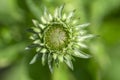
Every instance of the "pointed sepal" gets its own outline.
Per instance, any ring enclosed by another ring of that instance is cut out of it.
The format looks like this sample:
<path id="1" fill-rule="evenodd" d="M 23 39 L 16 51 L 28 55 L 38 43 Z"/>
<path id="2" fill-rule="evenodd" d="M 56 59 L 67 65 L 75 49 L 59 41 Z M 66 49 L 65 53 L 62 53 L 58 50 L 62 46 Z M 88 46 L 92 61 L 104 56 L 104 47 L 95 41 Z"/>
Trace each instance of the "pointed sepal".
<path id="1" fill-rule="evenodd" d="M 32 44 L 28 46 L 24 49 L 27 50 L 34 48 L 39 47 L 41 46 L 38 44 Z"/>
<path id="2" fill-rule="evenodd" d="M 59 16 L 59 9 L 58 6 L 55 10 L 54 15 L 55 18 L 58 18 Z"/>
<path id="3" fill-rule="evenodd" d="M 44 66 L 46 62 L 47 58 L 47 54 L 45 53 L 43 53 L 42 58 L 42 65 Z"/>
<path id="4" fill-rule="evenodd" d="M 66 4 L 64 4 L 60 6 L 59 11 L 59 16 L 58 14 L 59 18 L 62 18 L 62 15 L 63 9 L 65 5 Z"/>
<path id="5" fill-rule="evenodd" d="M 65 55 L 64 57 L 64 61 L 67 65 L 69 68 L 73 70 L 73 65 L 71 59 L 72 58 L 68 55 Z"/>
<path id="6" fill-rule="evenodd" d="M 48 55 L 48 65 L 51 73 L 53 73 L 53 67 L 52 60 L 52 56 L 50 52 Z"/>
<path id="7" fill-rule="evenodd" d="M 88 27 L 90 24 L 91 23 L 84 23 L 86 24 L 82 24 L 75 26 L 75 27 L 79 29 Z"/>
<path id="8" fill-rule="evenodd" d="M 87 39 L 91 39 L 97 36 L 92 34 L 88 34 L 83 36 L 78 36 L 79 41 L 85 41 Z"/>
<path id="9" fill-rule="evenodd" d="M 90 55 L 85 53 L 81 51 L 76 49 L 77 50 L 74 50 L 73 56 L 75 56 L 81 58 L 90 58 L 91 56 Z"/>
<path id="10" fill-rule="evenodd" d="M 35 55 L 32 59 L 29 64 L 34 64 L 37 60 L 37 59 L 39 56 L 40 55 L 36 54 Z"/>
<path id="11" fill-rule="evenodd" d="M 32 21 L 36 28 L 37 26 L 38 28 L 39 22 L 37 20 L 33 19 L 32 20 Z"/>

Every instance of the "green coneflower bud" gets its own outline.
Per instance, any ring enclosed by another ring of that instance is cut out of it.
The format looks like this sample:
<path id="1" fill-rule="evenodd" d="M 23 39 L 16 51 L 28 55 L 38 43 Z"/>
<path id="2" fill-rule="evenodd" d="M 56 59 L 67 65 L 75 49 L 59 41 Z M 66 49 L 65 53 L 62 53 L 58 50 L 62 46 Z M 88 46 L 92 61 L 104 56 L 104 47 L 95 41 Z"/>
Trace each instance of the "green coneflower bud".
<path id="1" fill-rule="evenodd" d="M 90 38 L 92 38 L 95 36 L 91 34 L 86 34 L 86 30 L 83 28 L 89 26 L 89 23 L 77 25 L 76 21 L 78 21 L 78 20 L 73 18 L 75 10 L 71 11 L 68 15 L 65 13 L 63 13 L 63 11 L 64 5 L 61 6 L 57 8 L 56 9 L 53 15 L 52 15 L 46 11 L 48 10 L 45 8 L 43 17 L 42 15 L 41 18 L 41 23 L 35 20 L 33 20 L 33 24 L 36 26 L 28 30 L 34 34 L 29 38 L 33 40 L 33 41 L 32 45 L 29 46 L 25 49 L 36 48 L 36 54 L 31 61 L 30 64 L 34 63 L 37 59 L 39 55 L 42 55 L 41 60 L 42 58 L 42 63 L 44 66 L 47 62 L 51 72 L 52 72 L 54 64 L 58 66 L 60 62 L 65 63 L 72 69 L 73 69 L 72 61 L 73 57 L 73 56 L 81 58 L 89 58 L 90 56 L 82 51 L 81 48 L 87 48 L 87 44 L 86 46 L 84 42 L 85 41 Z"/>

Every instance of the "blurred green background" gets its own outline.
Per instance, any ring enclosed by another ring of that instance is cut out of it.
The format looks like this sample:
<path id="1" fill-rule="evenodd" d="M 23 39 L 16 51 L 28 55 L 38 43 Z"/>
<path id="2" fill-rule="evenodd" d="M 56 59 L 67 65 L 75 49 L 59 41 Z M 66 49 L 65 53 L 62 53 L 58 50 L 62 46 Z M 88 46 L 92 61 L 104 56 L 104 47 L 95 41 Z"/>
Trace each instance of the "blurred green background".
<path id="1" fill-rule="evenodd" d="M 120 0 L 0 0 L 0 80 L 120 80 L 120 27 Z M 25 51 L 25 47 L 30 44 L 31 41 L 28 38 L 30 34 L 25 30 L 32 26 L 33 26 L 32 21 L 32 19 L 38 19 L 38 21 L 40 17 L 43 13 L 44 6 L 48 7 L 49 11 L 53 12 L 54 9 L 59 6 L 64 3 L 66 3 L 64 12 L 72 11 L 70 10 L 76 9 L 76 16 L 81 18 L 80 23 L 90 22 L 91 24 L 92 25 L 88 28 L 93 34 L 97 34 L 101 36 L 100 37 L 96 39 L 89 44 L 89 48 L 90 52 L 93 57 L 94 58 L 88 59 L 80 59 L 76 58 L 76 61 L 73 62 L 74 66 L 74 71 L 72 71 L 68 68 L 65 66 L 60 67 L 62 68 L 56 69 L 55 68 L 55 72 L 52 75 L 50 72 L 47 65 L 42 67 L 40 58 L 35 64 L 29 65 L 29 62 L 32 58 L 35 53 L 34 49 L 29 51 Z"/>

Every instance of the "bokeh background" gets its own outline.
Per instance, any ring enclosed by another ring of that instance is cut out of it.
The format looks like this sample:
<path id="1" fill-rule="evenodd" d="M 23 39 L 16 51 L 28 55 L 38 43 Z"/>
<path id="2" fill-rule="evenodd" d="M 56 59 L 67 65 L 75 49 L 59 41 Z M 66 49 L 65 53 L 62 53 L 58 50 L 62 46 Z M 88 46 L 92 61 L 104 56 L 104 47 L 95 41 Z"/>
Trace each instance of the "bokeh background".
<path id="1" fill-rule="evenodd" d="M 120 0 L 0 0 L 0 80 L 120 80 Z M 91 25 L 89 29 L 93 34 L 97 34 L 101 36 L 100 37 L 92 41 L 89 45 L 89 50 L 93 58 L 89 59 L 80 59 L 76 58 L 76 61 L 73 62 L 74 66 L 74 71 L 72 71 L 64 65 L 62 68 L 57 69 L 56 68 L 54 73 L 52 75 L 50 72 L 47 65 L 42 67 L 40 58 L 35 64 L 30 65 L 29 62 L 32 58 L 35 53 L 34 49 L 29 51 L 25 51 L 25 47 L 30 44 L 31 41 L 28 38 L 30 34 L 25 30 L 32 26 L 33 26 L 32 21 L 32 19 L 40 19 L 40 17 L 43 13 L 44 6 L 48 7 L 49 11 L 53 12 L 54 9 L 59 6 L 64 3 L 66 3 L 64 12 L 68 12 L 74 9 L 76 9 L 76 16 L 81 18 L 80 19 L 80 23 L 85 23 L 90 21 Z"/>

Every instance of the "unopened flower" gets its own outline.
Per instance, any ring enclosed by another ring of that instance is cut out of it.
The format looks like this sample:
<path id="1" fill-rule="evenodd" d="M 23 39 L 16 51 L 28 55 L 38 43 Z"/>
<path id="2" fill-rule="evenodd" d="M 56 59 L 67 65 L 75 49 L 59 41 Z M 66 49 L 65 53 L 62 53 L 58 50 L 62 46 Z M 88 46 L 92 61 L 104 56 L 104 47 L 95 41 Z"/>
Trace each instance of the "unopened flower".
<path id="1" fill-rule="evenodd" d="M 41 16 L 41 22 L 37 21 L 38 20 L 33 20 L 34 27 L 28 30 L 34 34 L 29 37 L 33 40 L 33 41 L 32 45 L 29 46 L 25 49 L 36 48 L 36 53 L 32 60 L 31 60 L 30 64 L 34 63 L 40 55 L 42 55 L 41 60 L 42 58 L 42 64 L 45 65 L 45 63 L 48 63 L 48 65 L 51 72 L 53 69 L 53 65 L 55 65 L 59 66 L 59 63 L 63 62 L 67 64 L 72 70 L 73 68 L 72 59 L 75 57 L 84 58 L 88 58 L 91 56 L 84 52 L 83 52 L 81 48 L 87 48 L 87 45 L 85 43 L 86 40 L 94 37 L 94 35 L 85 33 L 88 32 L 83 28 L 89 26 L 89 23 L 83 24 L 77 24 L 78 18 L 77 20 L 74 16 L 75 10 L 74 10 L 67 14 L 63 12 L 64 5 L 61 6 L 55 9 L 55 11 L 53 15 L 49 13 L 48 12 L 46 8 L 44 10 L 44 14 L 45 15 Z"/>

